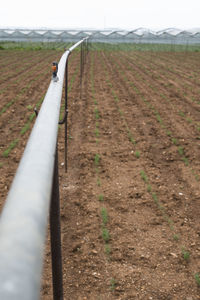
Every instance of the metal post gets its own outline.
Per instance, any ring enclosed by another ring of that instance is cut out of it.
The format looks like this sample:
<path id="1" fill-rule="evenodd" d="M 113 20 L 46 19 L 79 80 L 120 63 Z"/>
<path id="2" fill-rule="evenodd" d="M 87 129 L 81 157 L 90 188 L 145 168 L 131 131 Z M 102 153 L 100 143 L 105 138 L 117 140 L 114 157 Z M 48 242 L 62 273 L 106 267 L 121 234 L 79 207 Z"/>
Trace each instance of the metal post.
<path id="1" fill-rule="evenodd" d="M 50 213 L 50 224 L 51 244 L 52 266 L 52 271 L 53 293 L 53 299 L 56 300 L 63 300 L 63 285 L 62 262 L 61 243 L 60 214 L 59 191 L 58 165 L 58 153 L 57 148 L 56 146 L 56 151 L 54 169 L 53 184 L 51 200 Z"/>
<path id="2" fill-rule="evenodd" d="M 65 75 L 65 110 L 66 114 L 65 127 L 65 172 L 67 172 L 67 144 L 68 140 L 67 139 L 67 124 L 68 108 L 68 61 L 66 62 Z"/>

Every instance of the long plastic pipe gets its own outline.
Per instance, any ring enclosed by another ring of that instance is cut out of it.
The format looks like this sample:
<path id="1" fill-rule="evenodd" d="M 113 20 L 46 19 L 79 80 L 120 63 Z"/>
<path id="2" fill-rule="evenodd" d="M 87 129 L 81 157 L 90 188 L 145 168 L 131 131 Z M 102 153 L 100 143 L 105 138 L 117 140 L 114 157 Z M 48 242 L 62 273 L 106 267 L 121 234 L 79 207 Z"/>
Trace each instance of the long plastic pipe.
<path id="1" fill-rule="evenodd" d="M 71 51 L 72 51 L 85 40 L 81 40 L 64 53 L 60 60 L 58 68 L 58 76 L 59 80 L 56 82 L 51 81 L 43 103 L 21 160 L 3 209 L 0 219 L 0 300 L 20 300 L 39 299 L 43 258 L 48 220 L 53 174 L 58 127 L 60 109 L 65 68 L 66 62 Z"/>

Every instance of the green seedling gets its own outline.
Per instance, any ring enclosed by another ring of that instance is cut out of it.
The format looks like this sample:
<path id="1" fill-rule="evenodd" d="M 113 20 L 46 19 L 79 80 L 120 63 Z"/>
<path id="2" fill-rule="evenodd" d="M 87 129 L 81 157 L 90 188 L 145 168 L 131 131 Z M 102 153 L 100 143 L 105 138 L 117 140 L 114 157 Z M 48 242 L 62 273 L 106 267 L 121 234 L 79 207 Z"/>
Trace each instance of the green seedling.
<path id="1" fill-rule="evenodd" d="M 178 151 L 181 156 L 184 155 L 184 148 L 180 146 L 179 148 L 178 146 Z"/>
<path id="2" fill-rule="evenodd" d="M 172 135 L 172 132 L 171 131 L 167 131 L 167 135 L 170 136 Z"/>
<path id="3" fill-rule="evenodd" d="M 196 273 L 194 277 L 195 277 L 196 282 L 199 287 L 200 287 L 200 277 L 199 273 Z"/>
<path id="4" fill-rule="evenodd" d="M 101 215 L 104 227 L 106 225 L 108 221 L 108 215 L 107 210 L 104 206 L 101 210 Z"/>
<path id="5" fill-rule="evenodd" d="M 140 158 L 140 151 L 137 150 L 135 153 L 136 158 Z"/>
<path id="6" fill-rule="evenodd" d="M 101 186 L 101 182 L 99 178 L 97 180 L 97 185 L 100 186 Z"/>
<path id="7" fill-rule="evenodd" d="M 108 230 L 106 228 L 102 228 L 102 236 L 103 240 L 107 243 L 110 239 L 110 235 Z"/>
<path id="8" fill-rule="evenodd" d="M 155 203 L 158 204 L 158 199 L 156 193 L 152 193 L 152 197 L 153 197 Z"/>
<path id="9" fill-rule="evenodd" d="M 179 235 L 178 234 L 174 234 L 173 237 L 174 240 L 177 241 L 179 240 Z"/>
<path id="10" fill-rule="evenodd" d="M 148 178 L 144 171 L 141 171 L 140 173 L 141 177 L 144 181 L 146 184 L 148 182 Z"/>
<path id="11" fill-rule="evenodd" d="M 152 188 L 150 184 L 148 184 L 147 189 L 148 192 L 150 193 L 152 190 Z"/>
<path id="12" fill-rule="evenodd" d="M 3 152 L 3 156 L 6 157 L 8 157 L 10 152 L 12 151 L 12 148 L 13 150 L 18 143 L 19 141 L 18 137 L 17 139 L 16 139 L 12 142 L 10 144 L 8 148 L 9 149 L 7 149 Z"/>
<path id="13" fill-rule="evenodd" d="M 185 116 L 184 112 L 181 112 L 180 110 L 179 114 L 181 117 L 185 117 Z"/>
<path id="14" fill-rule="evenodd" d="M 184 162 L 187 167 L 189 164 L 189 162 L 188 158 L 184 157 L 182 159 Z"/>
<path id="15" fill-rule="evenodd" d="M 95 157 L 94 161 L 95 159 L 95 165 L 98 166 L 99 164 L 100 159 L 100 155 L 98 154 L 96 154 Z"/>
<path id="16" fill-rule="evenodd" d="M 113 292 L 115 290 L 116 286 L 116 280 L 113 278 L 111 278 L 110 283 L 110 288 Z"/>
<path id="17" fill-rule="evenodd" d="M 101 193 L 98 198 L 99 200 L 99 201 L 103 202 L 104 201 L 104 197 Z"/>
<path id="18" fill-rule="evenodd" d="M 95 128 L 95 133 L 96 137 L 99 137 L 99 129 L 97 128 Z"/>
<path id="19" fill-rule="evenodd" d="M 94 113 L 95 111 L 95 118 L 98 119 L 99 119 L 99 113 L 98 108 L 95 108 Z"/>
<path id="20" fill-rule="evenodd" d="M 190 258 L 190 254 L 188 250 L 187 252 L 183 246 L 182 249 L 182 253 L 184 260 L 188 262 Z"/>
<path id="21" fill-rule="evenodd" d="M 172 143 L 175 145 L 177 145 L 177 139 L 176 138 L 172 138 Z"/>
<path id="22" fill-rule="evenodd" d="M 108 255 L 109 256 L 111 252 L 111 249 L 109 244 L 105 244 L 105 251 L 106 255 Z"/>

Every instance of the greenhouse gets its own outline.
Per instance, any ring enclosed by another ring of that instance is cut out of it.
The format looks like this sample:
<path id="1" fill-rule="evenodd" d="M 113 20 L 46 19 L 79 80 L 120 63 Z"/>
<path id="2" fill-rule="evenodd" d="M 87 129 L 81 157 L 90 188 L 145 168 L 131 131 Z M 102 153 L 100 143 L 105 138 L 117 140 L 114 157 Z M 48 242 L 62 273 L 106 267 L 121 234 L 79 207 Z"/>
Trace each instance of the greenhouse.
<path id="1" fill-rule="evenodd" d="M 196 44 L 200 43 L 200 31 L 190 30 L 186 31 L 173 28 L 168 28 L 164 30 L 158 31 L 154 31 L 144 28 L 138 28 L 134 30 L 126 31 L 128 30 L 113 30 L 95 30 L 91 29 L 81 30 L 66 30 L 62 29 L 58 30 L 52 29 L 16 29 L 5 28 L 0 30 L 0 41 L 33 42 L 37 41 L 46 42 L 75 42 L 89 35 L 91 42 L 124 43 L 146 43 L 169 44 Z"/>

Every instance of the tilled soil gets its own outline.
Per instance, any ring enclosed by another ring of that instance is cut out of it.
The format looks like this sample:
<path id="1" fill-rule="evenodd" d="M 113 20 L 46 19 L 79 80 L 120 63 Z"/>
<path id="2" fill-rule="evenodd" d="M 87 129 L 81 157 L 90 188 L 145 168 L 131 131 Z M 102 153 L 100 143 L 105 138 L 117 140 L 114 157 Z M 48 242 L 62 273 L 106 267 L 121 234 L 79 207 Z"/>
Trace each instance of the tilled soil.
<path id="1" fill-rule="evenodd" d="M 71 62 L 70 73 L 71 82 L 69 94 L 68 135 L 68 169 L 66 174 L 64 168 L 64 127 L 59 129 L 59 162 L 61 205 L 64 299 L 118 299 L 193 300 L 200 299 L 200 288 L 195 277 L 200 271 L 200 233 L 199 222 L 200 212 L 199 205 L 200 195 L 199 180 L 200 170 L 199 93 L 198 79 L 199 69 L 199 53 L 168 53 L 122 52 L 90 51 L 87 57 L 81 91 L 79 75 L 76 70 L 79 65 L 79 56 L 75 55 Z M 26 132 L 8 158 L 2 157 L 1 193 L 3 202 L 28 136 Z M 22 126 L 24 120 L 20 116 L 25 114 L 25 106 L 29 104 L 26 97 L 21 97 L 21 103 L 26 100 L 25 105 L 12 106 L 5 112 L 1 133 L 1 146 L 3 150 L 10 141 L 15 138 L 17 133 L 7 120 L 13 116 L 13 125 Z M 52 299 L 51 269 L 49 240 L 48 236 L 46 249 L 41 299 Z M 38 86 L 34 83 L 33 93 L 40 98 L 47 87 L 38 82 Z M 14 117 L 11 109 L 15 110 Z"/>

